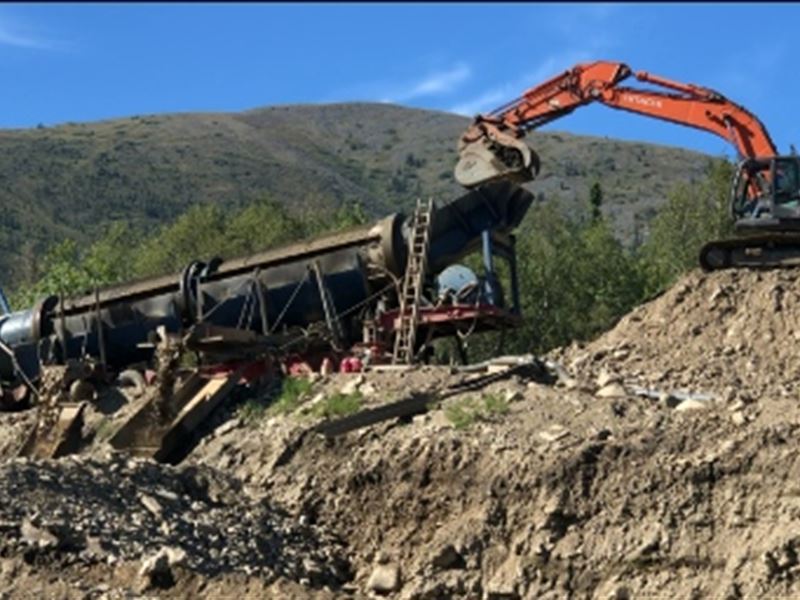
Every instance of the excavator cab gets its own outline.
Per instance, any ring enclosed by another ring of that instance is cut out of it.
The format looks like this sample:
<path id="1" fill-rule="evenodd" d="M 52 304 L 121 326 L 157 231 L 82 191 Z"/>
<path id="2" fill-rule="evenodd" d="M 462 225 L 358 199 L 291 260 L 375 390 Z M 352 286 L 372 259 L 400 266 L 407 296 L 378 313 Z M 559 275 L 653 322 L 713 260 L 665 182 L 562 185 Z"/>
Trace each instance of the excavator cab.
<path id="1" fill-rule="evenodd" d="M 800 156 L 778 156 L 774 157 L 746 159 L 740 163 L 733 181 L 731 206 L 736 230 L 743 233 L 773 231 L 800 230 Z"/>
<path id="2" fill-rule="evenodd" d="M 708 271 L 727 268 L 767 268 L 800 266 L 800 156 L 773 156 L 747 159 L 739 164 L 732 186 L 732 213 L 735 220 L 735 230 L 742 235 L 736 238 L 709 242 L 700 250 L 700 263 L 703 269 Z"/>

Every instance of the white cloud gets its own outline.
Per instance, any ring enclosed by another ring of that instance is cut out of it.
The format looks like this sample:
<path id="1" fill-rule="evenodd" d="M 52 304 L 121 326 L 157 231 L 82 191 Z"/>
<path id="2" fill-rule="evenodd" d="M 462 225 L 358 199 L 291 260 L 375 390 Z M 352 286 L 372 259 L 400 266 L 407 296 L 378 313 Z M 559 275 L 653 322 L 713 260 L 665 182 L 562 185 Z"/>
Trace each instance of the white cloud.
<path id="1" fill-rule="evenodd" d="M 470 78 L 471 74 L 471 69 L 467 64 L 461 63 L 450 69 L 432 74 L 419 81 L 408 86 L 406 89 L 391 95 L 391 99 L 382 100 L 382 102 L 405 102 L 422 97 L 448 93 L 453 91 Z"/>
<path id="2" fill-rule="evenodd" d="M 433 72 L 421 78 L 404 83 L 392 82 L 384 80 L 362 82 L 328 95 L 325 102 L 372 101 L 383 103 L 402 103 L 424 97 L 444 96 L 458 90 L 472 75 L 472 70 L 468 64 L 460 62 L 449 69 Z"/>
<path id="3" fill-rule="evenodd" d="M 513 93 L 510 85 L 508 84 L 492 89 L 478 96 L 456 105 L 447 110 L 450 112 L 465 116 L 471 117 L 491 109 L 501 103 L 510 99 L 510 94 Z"/>
<path id="4" fill-rule="evenodd" d="M 22 23 L 5 15 L 0 15 L 0 46 L 7 46 L 19 48 L 39 50 L 53 50 L 66 47 L 63 42 L 48 38 L 36 33 Z"/>

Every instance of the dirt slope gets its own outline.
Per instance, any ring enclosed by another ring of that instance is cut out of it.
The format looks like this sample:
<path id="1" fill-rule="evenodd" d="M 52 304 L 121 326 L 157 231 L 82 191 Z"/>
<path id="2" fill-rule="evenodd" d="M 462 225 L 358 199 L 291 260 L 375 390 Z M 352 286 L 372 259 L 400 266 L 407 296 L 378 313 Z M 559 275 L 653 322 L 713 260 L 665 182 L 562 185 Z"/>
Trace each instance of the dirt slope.
<path id="1" fill-rule="evenodd" d="M 50 463 L 7 462 L 0 469 L 5 537 L 0 584 L 23 580 L 68 597 L 120 597 L 141 587 L 144 552 L 120 554 L 123 567 L 110 567 L 80 549 L 58 546 L 32 554 L 22 530 L 25 523 L 44 528 L 41 499 L 53 491 L 52 478 L 65 481 L 58 503 L 84 505 L 95 493 L 76 498 L 69 473 L 92 473 L 99 490 L 155 498 L 167 512 L 191 500 L 179 483 L 191 474 L 205 474 L 235 494 L 220 505 L 221 515 L 239 511 L 241 524 L 231 529 L 230 546 L 235 555 L 240 527 L 284 532 L 287 542 L 274 546 L 275 554 L 249 555 L 223 574 L 205 568 L 208 549 L 189 534 L 164 535 L 164 544 L 185 551 L 186 559 L 174 567 L 174 586 L 150 589 L 153 594 L 178 596 L 197 589 L 232 598 L 246 590 L 297 597 L 492 598 L 728 598 L 800 596 L 800 483 L 800 428 L 793 330 L 800 313 L 800 276 L 788 272 L 689 274 L 668 292 L 624 318 L 614 329 L 589 344 L 562 349 L 548 357 L 561 365 L 557 384 L 533 374 L 509 374 L 482 388 L 437 401 L 444 387 L 477 377 L 434 366 L 413 371 L 330 376 L 317 382 L 306 403 L 288 416 L 268 416 L 248 424 L 230 414 L 219 414 L 216 427 L 177 469 L 131 463 L 131 480 L 120 479 L 120 459 L 97 455 Z M 329 440 L 306 432 L 315 421 L 307 407 L 347 388 L 360 390 L 365 406 L 378 406 L 417 390 L 430 395 L 431 411 L 409 419 L 389 421 Z M 470 404 L 485 407 L 477 418 L 458 428 L 453 425 L 454 408 Z M 125 537 L 126 522 L 110 520 L 107 537 Z M 197 518 L 176 508 L 167 521 L 180 524 Z M 158 492 L 159 486 L 175 493 L 174 504 Z M 153 510 L 137 507 L 146 523 Z M 48 582 L 65 565 L 60 583 Z M 233 526 L 221 518 L 220 531 Z"/>

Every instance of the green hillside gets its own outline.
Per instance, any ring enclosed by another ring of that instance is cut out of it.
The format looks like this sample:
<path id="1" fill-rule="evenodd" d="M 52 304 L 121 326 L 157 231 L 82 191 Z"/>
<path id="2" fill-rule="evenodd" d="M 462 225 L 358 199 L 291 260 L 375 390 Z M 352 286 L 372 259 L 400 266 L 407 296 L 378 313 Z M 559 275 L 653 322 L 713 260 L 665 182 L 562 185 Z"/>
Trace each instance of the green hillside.
<path id="1" fill-rule="evenodd" d="M 191 114 L 145 116 L 91 123 L 0 131 L 0 200 L 4 208 L 0 220 L 0 275 L 6 284 L 24 278 L 44 248 L 69 236 L 84 245 L 114 221 L 122 220 L 152 230 L 183 213 L 191 204 L 211 202 L 234 210 L 266 194 L 290 207 L 304 208 L 358 201 L 374 216 L 408 207 L 419 193 L 446 200 L 462 193 L 452 176 L 457 138 L 470 121 L 456 115 L 381 104 L 335 104 L 271 107 L 239 113 Z M 674 183 L 700 179 L 709 157 L 680 149 L 555 133 L 533 133 L 528 138 L 542 157 L 543 167 L 539 179 L 528 186 L 541 200 L 557 197 L 564 203 L 585 202 L 590 184 L 599 180 L 605 192 L 605 210 L 613 219 L 618 235 L 630 241 L 638 224 L 647 223 Z"/>

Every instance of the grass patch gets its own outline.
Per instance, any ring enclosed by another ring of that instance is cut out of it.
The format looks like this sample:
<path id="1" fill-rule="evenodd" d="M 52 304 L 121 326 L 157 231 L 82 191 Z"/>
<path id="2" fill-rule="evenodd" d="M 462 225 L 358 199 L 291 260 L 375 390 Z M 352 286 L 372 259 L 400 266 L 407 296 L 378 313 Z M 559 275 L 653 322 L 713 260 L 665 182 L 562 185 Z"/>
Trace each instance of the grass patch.
<path id="1" fill-rule="evenodd" d="M 496 394 L 487 394 L 482 397 L 484 409 L 488 415 L 506 415 L 509 411 L 509 403 L 502 397 Z"/>
<path id="2" fill-rule="evenodd" d="M 262 420 L 266 413 L 266 407 L 264 403 L 256 399 L 249 399 L 241 405 L 237 411 L 237 417 L 247 426 L 253 426 Z"/>
<path id="3" fill-rule="evenodd" d="M 478 417 L 480 407 L 475 398 L 469 397 L 447 405 L 444 410 L 445 416 L 453 425 L 457 429 L 465 429 L 472 425 Z"/>
<path id="4" fill-rule="evenodd" d="M 346 416 L 355 413 L 361 408 L 362 396 L 358 391 L 350 394 L 337 393 L 327 398 L 315 407 L 312 414 L 318 417 L 333 418 Z"/>
<path id="5" fill-rule="evenodd" d="M 286 415 L 294 411 L 308 395 L 314 385 L 308 379 L 304 378 L 287 377 L 283 379 L 281 391 L 278 397 L 269 408 L 269 413 L 273 415 Z"/>
<path id="6" fill-rule="evenodd" d="M 493 416 L 506 415 L 509 411 L 509 403 L 503 398 L 494 394 L 485 394 L 480 399 L 473 397 L 466 397 L 445 406 L 444 411 L 446 417 L 453 425 L 457 429 L 465 429 L 471 426 L 478 420 L 489 420 Z"/>

